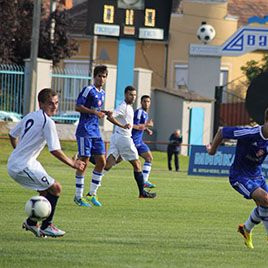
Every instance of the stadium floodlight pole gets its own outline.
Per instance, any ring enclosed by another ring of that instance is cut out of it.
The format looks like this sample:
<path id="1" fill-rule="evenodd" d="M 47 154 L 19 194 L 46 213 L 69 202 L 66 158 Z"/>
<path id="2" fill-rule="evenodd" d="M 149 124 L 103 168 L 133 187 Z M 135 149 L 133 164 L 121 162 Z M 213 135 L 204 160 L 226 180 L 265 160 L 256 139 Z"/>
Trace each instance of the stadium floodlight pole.
<path id="1" fill-rule="evenodd" d="M 31 112 L 35 110 L 36 99 L 37 75 L 37 62 L 39 43 L 39 31 L 40 27 L 41 9 L 41 4 L 42 0 L 35 0 L 34 3 L 34 9 L 32 25 L 32 31 L 31 46 L 30 67 L 30 94 L 28 112 Z"/>

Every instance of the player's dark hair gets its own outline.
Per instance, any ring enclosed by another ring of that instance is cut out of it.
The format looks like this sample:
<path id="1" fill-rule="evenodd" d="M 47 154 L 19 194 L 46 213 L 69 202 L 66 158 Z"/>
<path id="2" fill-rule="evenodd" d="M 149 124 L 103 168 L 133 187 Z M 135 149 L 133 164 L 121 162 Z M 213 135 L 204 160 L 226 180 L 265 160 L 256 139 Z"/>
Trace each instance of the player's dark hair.
<path id="1" fill-rule="evenodd" d="M 108 70 L 106 65 L 99 65 L 94 68 L 94 73 L 93 71 L 94 79 L 100 72 L 100 74 L 104 74 L 108 75 Z"/>
<path id="2" fill-rule="evenodd" d="M 137 89 L 132 86 L 127 86 L 124 91 L 125 95 L 128 91 L 137 91 L 135 90 Z"/>
<path id="3" fill-rule="evenodd" d="M 38 102 L 43 103 L 44 103 L 50 99 L 51 98 L 58 95 L 57 91 L 51 88 L 45 88 L 41 90 L 38 95 Z"/>
<path id="4" fill-rule="evenodd" d="M 151 101 L 151 97 L 148 95 L 143 95 L 141 98 L 141 102 L 145 99 L 149 98 Z"/>

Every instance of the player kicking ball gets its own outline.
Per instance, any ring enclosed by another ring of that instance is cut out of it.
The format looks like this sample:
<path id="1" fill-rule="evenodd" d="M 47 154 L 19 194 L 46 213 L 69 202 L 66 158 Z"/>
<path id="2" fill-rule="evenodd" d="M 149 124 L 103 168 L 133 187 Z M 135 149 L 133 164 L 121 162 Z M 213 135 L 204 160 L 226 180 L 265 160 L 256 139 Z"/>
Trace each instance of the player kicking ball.
<path id="1" fill-rule="evenodd" d="M 40 110 L 30 113 L 23 118 L 9 133 L 10 141 L 14 149 L 8 160 L 8 173 L 15 181 L 24 187 L 30 189 L 37 191 L 49 201 L 51 206 L 51 212 L 48 218 L 43 221 L 40 227 L 37 222 L 28 217 L 23 224 L 23 228 L 32 232 L 38 237 L 46 236 L 55 237 L 60 237 L 64 235 L 65 231 L 58 229 L 53 223 L 53 218 L 61 191 L 61 185 L 53 177 L 49 176 L 41 164 L 37 159 L 46 143 L 51 154 L 67 165 L 78 170 L 83 171 L 85 167 L 84 162 L 67 157 L 61 149 L 55 123 L 50 117 L 56 114 L 59 102 L 57 92 L 49 88 L 45 88 L 40 91 L 38 95 L 38 99 Z"/>
<path id="2" fill-rule="evenodd" d="M 265 121 L 264 125 L 253 127 L 224 127 L 219 129 L 215 136 L 211 145 L 207 145 L 207 152 L 211 155 L 215 155 L 218 147 L 224 139 L 236 139 L 237 142 L 234 161 L 230 168 L 229 179 L 231 185 L 236 191 L 247 199 L 253 199 L 256 205 L 246 221 L 238 226 L 238 232 L 243 236 L 245 244 L 250 250 L 254 248 L 252 240 L 252 231 L 254 226 L 262 222 L 266 230 L 268 239 L 268 187 L 264 177 L 263 177 L 261 169 L 262 164 L 268 153 L 268 112 L 266 109 L 265 114 Z"/>

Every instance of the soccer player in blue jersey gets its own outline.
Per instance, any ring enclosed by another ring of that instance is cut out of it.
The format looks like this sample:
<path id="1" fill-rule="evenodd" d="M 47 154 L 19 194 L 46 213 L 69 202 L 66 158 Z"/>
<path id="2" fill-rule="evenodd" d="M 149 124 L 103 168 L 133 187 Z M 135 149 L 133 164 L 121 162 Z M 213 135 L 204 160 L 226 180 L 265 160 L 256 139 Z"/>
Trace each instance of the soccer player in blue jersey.
<path id="1" fill-rule="evenodd" d="M 268 187 L 261 171 L 261 166 L 268 153 L 268 114 L 266 111 L 265 124 L 261 126 L 251 127 L 226 127 L 220 128 L 215 136 L 211 145 L 207 145 L 207 150 L 210 155 L 214 155 L 217 151 L 217 147 L 221 144 L 224 139 L 236 139 L 237 141 L 235 156 L 234 161 L 230 168 L 229 180 L 232 187 L 247 199 L 254 199 L 256 206 L 252 211 L 249 217 L 244 224 L 240 224 L 238 227 L 238 232 L 241 233 L 244 238 L 245 244 L 248 248 L 253 249 L 252 236 L 251 232 L 255 225 L 260 223 L 262 221 L 265 227 L 268 236 Z"/>
<path id="2" fill-rule="evenodd" d="M 153 126 L 153 121 L 152 119 L 148 120 L 148 113 L 151 103 L 151 99 L 149 95 L 143 95 L 141 98 L 141 107 L 135 111 L 134 116 L 134 123 L 132 131 L 132 138 L 140 156 L 145 160 L 142 170 L 144 182 L 144 187 L 147 188 L 154 188 L 156 184 L 154 184 L 149 181 L 149 177 L 151 170 L 153 157 L 151 152 L 149 148 L 143 141 L 143 135 L 145 130 L 149 135 L 153 134 L 152 130 L 148 128 Z"/>
<path id="3" fill-rule="evenodd" d="M 106 162 L 105 155 L 105 146 L 100 133 L 99 124 L 99 119 L 103 118 L 105 114 L 101 109 L 104 103 L 105 95 L 103 88 L 107 78 L 108 72 L 106 65 L 99 65 L 94 68 L 94 84 L 83 88 L 78 97 L 76 104 L 76 111 L 80 112 L 80 117 L 78 126 L 76 132 L 76 136 L 78 147 L 78 158 L 83 161 L 88 165 L 90 156 L 93 155 L 96 163 L 93 172 L 89 191 L 85 199 L 83 196 L 84 187 L 85 169 L 82 173 L 79 169 L 76 173 L 76 191 L 74 201 L 77 205 L 82 206 L 89 207 L 92 205 L 99 206 L 103 205 L 97 200 L 97 190 L 101 184 L 101 180 L 103 175 L 102 172 Z"/>

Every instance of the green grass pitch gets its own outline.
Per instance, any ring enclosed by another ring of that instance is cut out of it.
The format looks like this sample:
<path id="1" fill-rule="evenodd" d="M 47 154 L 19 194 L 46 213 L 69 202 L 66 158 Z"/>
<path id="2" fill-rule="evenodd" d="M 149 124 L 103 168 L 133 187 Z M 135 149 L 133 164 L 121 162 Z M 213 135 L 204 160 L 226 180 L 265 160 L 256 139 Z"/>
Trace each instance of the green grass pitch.
<path id="1" fill-rule="evenodd" d="M 55 239 L 51 238 L 44 239 L 36 238 L 32 234 L 21 229 L 21 224 L 25 218 L 24 207 L 26 200 L 36 194 L 19 186 L 7 175 L 6 164 L 11 148 L 7 139 L 1 139 L 0 145 L 0 267 L 136 267 L 244 267 L 268 267 L 266 257 L 268 250 L 268 246 L 263 226 L 259 225 L 255 228 L 253 238 L 255 249 L 250 251 L 243 244 L 242 238 L 236 231 L 237 225 L 246 219 L 253 207 L 253 203 L 244 199 L 231 188 L 227 178 L 201 177 L 187 176 L 188 158 L 180 156 L 181 173 L 167 171 L 166 153 L 154 152 L 154 161 L 150 180 L 157 185 L 156 191 L 159 196 L 154 200 L 137 199 L 138 194 L 131 167 L 129 163 L 122 163 L 109 172 L 103 179 L 102 186 L 99 190 L 99 198 L 104 207 L 84 208 L 76 206 L 73 201 L 75 187 L 74 170 L 64 165 L 55 158 L 45 149 L 40 158 L 48 173 L 61 182 L 63 189 L 54 220 L 56 225 L 66 231 L 66 235 L 62 238 Z M 62 142 L 63 149 L 70 156 L 76 152 L 76 144 L 72 142 Z M 90 165 L 85 183 L 86 190 L 88 190 L 92 167 Z"/>

